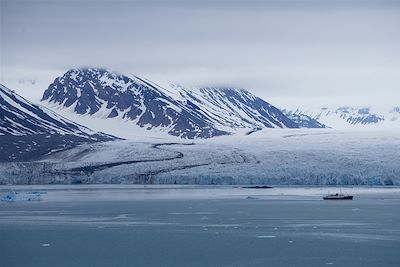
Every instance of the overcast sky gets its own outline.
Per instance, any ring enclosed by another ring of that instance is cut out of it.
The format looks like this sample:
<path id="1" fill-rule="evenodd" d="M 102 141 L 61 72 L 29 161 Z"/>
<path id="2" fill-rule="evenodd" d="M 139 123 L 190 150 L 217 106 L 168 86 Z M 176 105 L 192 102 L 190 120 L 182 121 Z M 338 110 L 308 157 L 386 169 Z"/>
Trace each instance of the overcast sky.
<path id="1" fill-rule="evenodd" d="M 69 68 L 87 66 L 104 67 L 124 73 L 133 73 L 160 82 L 170 81 L 188 85 L 228 85 L 246 88 L 268 101 L 281 106 L 366 105 L 400 105 L 400 1 L 203 1 L 119 1 L 71 0 L 67 1 L 19 0 L 1 0 L 0 81 L 31 99 L 39 99 L 46 86 L 57 76 L 62 74 Z"/>

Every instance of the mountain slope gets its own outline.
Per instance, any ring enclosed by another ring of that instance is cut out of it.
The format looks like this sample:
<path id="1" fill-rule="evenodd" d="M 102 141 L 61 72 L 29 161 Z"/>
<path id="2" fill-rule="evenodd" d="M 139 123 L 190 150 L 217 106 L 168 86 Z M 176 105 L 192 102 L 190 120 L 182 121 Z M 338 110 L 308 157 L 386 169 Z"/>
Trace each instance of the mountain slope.
<path id="1" fill-rule="evenodd" d="M 247 128 L 251 129 L 264 128 L 298 128 L 298 125 L 287 117 L 277 108 L 258 97 L 243 89 L 238 89 L 226 87 L 206 87 L 195 89 L 189 89 L 176 85 L 171 85 L 172 89 L 178 92 L 188 105 L 195 107 L 200 107 L 199 112 L 203 114 L 209 120 L 216 125 L 233 129 L 238 128 Z"/>
<path id="2" fill-rule="evenodd" d="M 67 149 L 82 143 L 113 140 L 117 138 L 104 134 L 94 132 L 87 128 L 72 122 L 62 117 L 55 113 L 31 103 L 6 87 L 0 84 L 0 151 L 0 161 L 21 161 L 34 159 L 43 155 L 59 150 Z"/>
<path id="3" fill-rule="evenodd" d="M 149 129 L 156 129 L 166 132 L 171 135 L 186 138 L 206 138 L 234 133 L 239 129 L 252 130 L 262 128 L 299 128 L 299 123 L 293 121 L 275 107 L 245 90 L 230 88 L 207 87 L 196 89 L 189 89 L 176 85 L 166 88 L 160 86 L 148 80 L 134 76 L 128 76 L 117 74 L 103 69 L 86 68 L 69 70 L 63 76 L 59 77 L 45 90 L 42 100 L 46 103 L 68 109 L 74 113 L 97 118 L 115 118 L 127 121 L 128 120 L 141 127 Z"/>

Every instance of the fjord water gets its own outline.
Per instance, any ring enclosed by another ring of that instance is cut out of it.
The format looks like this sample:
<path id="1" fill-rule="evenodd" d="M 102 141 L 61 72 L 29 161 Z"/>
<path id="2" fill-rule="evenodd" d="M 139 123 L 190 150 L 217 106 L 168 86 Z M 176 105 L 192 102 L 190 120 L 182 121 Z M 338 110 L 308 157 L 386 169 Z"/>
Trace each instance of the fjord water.
<path id="1" fill-rule="evenodd" d="M 41 202 L 0 202 L 0 266 L 333 266 L 400 266 L 400 188 L 343 188 L 344 192 L 356 195 L 353 201 L 322 201 L 323 194 L 339 190 L 334 188 L 294 188 L 248 189 L 237 187 L 107 186 L 39 186 L 35 187 L 12 187 L 20 191 L 29 190 L 46 191 Z M 3 186 L 0 191 L 7 190 Z"/>

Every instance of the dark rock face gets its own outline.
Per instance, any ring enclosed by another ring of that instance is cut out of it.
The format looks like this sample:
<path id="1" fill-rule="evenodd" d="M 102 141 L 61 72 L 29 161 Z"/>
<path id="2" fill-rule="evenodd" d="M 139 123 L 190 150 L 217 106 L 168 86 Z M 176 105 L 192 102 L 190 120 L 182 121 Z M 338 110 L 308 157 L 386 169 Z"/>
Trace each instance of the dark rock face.
<path id="1" fill-rule="evenodd" d="M 4 86 L 0 84 L 0 161 L 22 161 L 36 159 L 46 154 L 59 150 L 70 148 L 79 144 L 91 142 L 106 141 L 117 139 L 115 137 L 100 133 L 96 133 L 85 127 L 72 122 L 46 109 L 31 103 Z"/>

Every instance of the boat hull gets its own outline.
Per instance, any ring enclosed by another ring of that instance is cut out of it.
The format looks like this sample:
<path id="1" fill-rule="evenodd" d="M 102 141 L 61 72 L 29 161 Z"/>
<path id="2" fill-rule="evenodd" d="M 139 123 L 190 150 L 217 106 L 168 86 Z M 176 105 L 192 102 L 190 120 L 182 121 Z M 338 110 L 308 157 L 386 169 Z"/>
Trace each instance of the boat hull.
<path id="1" fill-rule="evenodd" d="M 326 196 L 322 198 L 325 200 L 352 200 L 353 198 L 353 196 Z"/>

